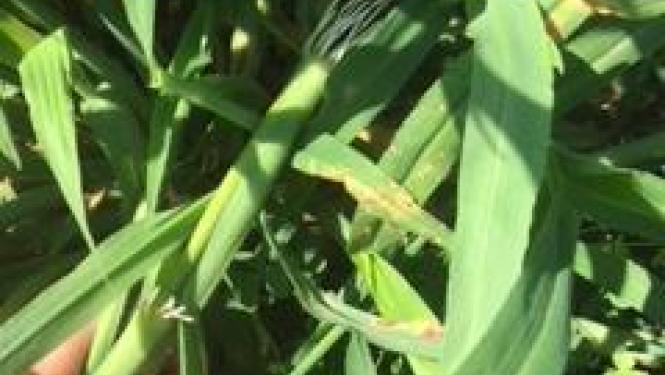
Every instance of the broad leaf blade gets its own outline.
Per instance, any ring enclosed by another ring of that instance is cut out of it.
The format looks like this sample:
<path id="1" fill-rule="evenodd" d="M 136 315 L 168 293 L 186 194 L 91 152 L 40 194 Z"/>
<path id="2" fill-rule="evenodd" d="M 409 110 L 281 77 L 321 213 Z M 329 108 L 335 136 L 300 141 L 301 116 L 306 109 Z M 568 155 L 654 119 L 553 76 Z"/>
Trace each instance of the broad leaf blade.
<path id="1" fill-rule="evenodd" d="M 74 113 L 70 88 L 71 70 L 71 56 L 64 30 L 59 30 L 41 42 L 26 55 L 19 66 L 24 96 L 29 107 L 32 126 L 40 146 L 43 150 L 45 158 L 90 248 L 94 248 L 94 242 L 88 226 L 83 198 L 74 122 Z"/>
<path id="2" fill-rule="evenodd" d="M 447 363 L 446 374 L 466 373 L 463 365 L 468 357 L 485 338 L 520 277 L 528 244 L 534 206 L 544 173 L 549 142 L 553 76 L 548 39 L 537 4 L 530 0 L 520 0 L 507 3 L 490 1 L 474 25 L 475 42 L 471 84 L 463 142 L 458 191 L 458 210 L 455 249 L 450 272 L 444 357 Z M 482 364 L 482 371 L 491 370 L 494 363 L 487 361 Z M 512 54 L 513 50 L 520 50 L 519 55 Z"/>
<path id="3" fill-rule="evenodd" d="M 465 359 L 464 364 L 457 368 L 456 374 L 485 374 L 518 375 L 545 374 L 557 375 L 562 373 L 567 362 L 569 335 L 572 257 L 577 236 L 578 222 L 573 211 L 565 202 L 564 195 L 553 191 L 545 191 L 537 210 L 540 214 L 534 225 L 532 242 L 523 264 L 523 270 L 518 281 L 512 289 L 508 298 L 492 321 L 491 325 L 483 339 Z"/>

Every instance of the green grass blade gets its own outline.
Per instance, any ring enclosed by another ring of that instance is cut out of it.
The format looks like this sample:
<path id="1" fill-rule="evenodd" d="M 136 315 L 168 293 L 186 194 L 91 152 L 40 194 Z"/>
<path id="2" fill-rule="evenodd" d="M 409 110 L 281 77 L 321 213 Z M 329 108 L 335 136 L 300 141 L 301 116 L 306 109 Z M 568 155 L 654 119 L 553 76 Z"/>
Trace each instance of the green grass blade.
<path id="1" fill-rule="evenodd" d="M 145 97 L 137 88 L 132 76 L 126 71 L 122 65 L 99 49 L 80 33 L 73 29 L 69 29 L 69 40 L 72 51 L 77 59 L 81 60 L 85 65 L 98 75 L 100 79 L 110 83 L 115 93 L 124 98 L 124 103 L 135 110 L 141 118 L 145 118 Z M 32 22 L 42 27 L 49 32 L 53 32 L 58 28 L 66 24 L 66 18 L 56 10 L 53 3 L 39 0 L 9 0 L 14 7 L 19 10 Z"/>
<path id="2" fill-rule="evenodd" d="M 169 162 L 176 144 L 178 131 L 184 119 L 188 116 L 190 108 L 186 102 L 167 96 L 158 96 L 150 118 L 150 134 L 148 142 L 148 157 L 146 173 L 146 200 L 149 213 L 154 212 L 158 209 L 161 190 L 168 174 Z M 206 0 L 198 3 L 196 8 L 187 25 L 169 68 L 169 73 L 180 78 L 190 78 L 198 75 L 211 60 L 208 41 L 212 39 L 216 21 L 216 1 Z"/>
<path id="3" fill-rule="evenodd" d="M 323 135 L 297 153 L 293 160 L 293 166 L 301 172 L 342 183 L 347 191 L 355 198 L 363 209 L 405 230 L 422 235 L 437 245 L 443 248 L 451 246 L 451 233 L 442 223 L 418 206 L 406 191 L 386 175 L 368 159 L 329 135 Z"/>
<path id="4" fill-rule="evenodd" d="M 560 161 L 565 187 L 571 199 L 579 210 L 589 215 L 600 222 L 618 230 L 639 234 L 653 240 L 665 243 L 665 185 L 665 180 L 649 173 L 633 170 L 613 167 L 596 160 L 578 155 L 560 149 L 556 156 Z"/>
<path id="5" fill-rule="evenodd" d="M 238 98 L 243 96 L 250 91 L 245 87 L 238 86 L 238 80 L 228 79 L 226 80 L 222 79 L 214 80 L 203 78 L 197 78 L 186 80 L 177 78 L 165 72 L 160 80 L 159 90 L 164 94 L 176 96 L 186 100 L 192 104 L 210 111 L 220 117 L 227 120 L 245 130 L 251 131 L 257 126 L 261 119 L 260 113 L 249 108 L 239 103 Z"/>
<path id="6" fill-rule="evenodd" d="M 70 87 L 71 79 L 71 59 L 69 47 L 64 31 L 60 30 L 48 37 L 26 54 L 19 67 L 24 96 L 29 107 L 32 126 L 40 146 L 43 148 L 44 156 L 74 216 L 89 247 L 94 249 L 94 242 L 87 222 L 82 190 L 74 121 L 74 112 Z"/>
<path id="7" fill-rule="evenodd" d="M 12 163 L 13 166 L 17 169 L 21 169 L 21 160 L 15 145 L 9 124 L 7 116 L 4 109 L 2 99 L 0 99 L 0 154 L 5 158 Z"/>
<path id="8" fill-rule="evenodd" d="M 448 121 L 458 119 L 456 113 L 465 108 L 468 92 L 471 57 L 470 53 L 464 53 L 458 58 L 444 66 L 442 75 L 425 92 L 407 118 L 403 121 L 385 152 L 381 157 L 379 165 L 386 174 L 400 182 L 404 182 L 413 171 L 414 166 L 435 137 L 448 125 Z"/>
<path id="9" fill-rule="evenodd" d="M 94 14 L 94 21 L 103 23 L 104 27 L 110 32 L 122 47 L 126 49 L 133 59 L 137 67 L 145 68 L 145 61 L 143 53 L 136 39 L 125 15 L 124 6 L 120 2 L 113 0 L 99 0 L 94 3 L 89 10 Z"/>
<path id="10" fill-rule="evenodd" d="M 208 374 L 207 365 L 207 358 L 204 339 L 203 329 L 198 318 L 200 317 L 195 317 L 195 321 L 191 322 L 179 321 L 177 329 L 178 331 L 178 354 L 180 370 L 179 375 L 203 375 Z"/>
<path id="11" fill-rule="evenodd" d="M 360 336 L 356 334 L 351 334 L 351 338 L 347 347 L 345 358 L 345 366 L 344 375 L 376 375 L 377 371 L 373 361 L 369 346 L 366 341 Z"/>
<path id="12" fill-rule="evenodd" d="M 0 55 L 0 63 L 12 68 L 16 67 L 25 53 L 36 44 L 38 43 L 40 36 L 37 32 L 24 24 L 7 11 L 0 9 L 0 45 L 2 52 Z"/>
<path id="13" fill-rule="evenodd" d="M 578 275 L 596 285 L 604 293 L 609 293 L 613 302 L 620 308 L 631 308 L 641 312 L 655 323 L 662 324 L 665 320 L 665 284 L 662 279 L 634 261 L 608 251 L 601 245 L 578 243 L 575 258 L 575 270 Z"/>
<path id="14" fill-rule="evenodd" d="M 18 311 L 22 307 L 36 296 L 40 292 L 59 279 L 74 267 L 82 256 L 78 255 L 56 256 L 48 256 L 39 260 L 39 267 L 35 267 L 35 261 L 25 265 L 21 264 L 15 266 L 14 270 L 21 272 L 16 283 L 11 282 L 11 275 L 2 274 L 3 285 L 8 282 L 11 292 L 6 298 L 2 297 L 2 303 L 0 306 L 0 323 L 3 323 Z"/>
<path id="15" fill-rule="evenodd" d="M 159 98 L 155 103 L 150 118 L 150 127 L 147 151 L 145 193 L 146 203 L 147 201 L 148 212 L 156 212 L 159 208 L 159 203 L 162 187 L 167 177 L 167 171 L 174 145 L 177 140 L 178 129 L 189 113 L 189 106 L 185 103 L 174 98 L 167 97 Z"/>
<path id="16" fill-rule="evenodd" d="M 293 368 L 289 375 L 303 375 L 311 372 L 314 367 L 324 356 L 342 336 L 347 332 L 343 327 L 325 323 L 319 325 L 315 331 L 308 339 L 298 350 L 291 361 Z"/>
<path id="17" fill-rule="evenodd" d="M 484 341 L 496 317 L 506 303 L 521 274 L 523 261 L 527 250 L 534 206 L 544 174 L 550 133 L 550 120 L 553 97 L 553 69 L 549 42 L 537 5 L 531 0 L 521 0 L 508 3 L 488 2 L 485 10 L 475 22 L 473 33 L 475 41 L 470 91 L 463 141 L 458 192 L 458 212 L 455 237 L 455 249 L 450 270 L 444 357 L 447 363 L 446 374 L 465 373 L 463 364 L 476 347 Z M 480 368 L 484 371 L 490 370 L 494 364 L 487 360 Z M 512 54 L 511 50 L 521 50 L 519 55 Z M 519 14 L 519 22 L 514 18 Z"/>
<path id="18" fill-rule="evenodd" d="M 129 24 L 135 35 L 142 49 L 148 65 L 151 70 L 156 67 L 157 63 L 154 54 L 154 34 L 155 24 L 156 0 L 143 0 L 139 1 L 129 0 L 123 0 L 125 11 Z"/>
<path id="19" fill-rule="evenodd" d="M 52 3 L 39 0 L 9 0 L 8 3 L 25 15 L 28 20 L 33 23 L 48 30 L 52 30 L 63 25 L 66 19 L 61 14 L 57 12 Z"/>
<path id="20" fill-rule="evenodd" d="M 161 214 L 129 225 L 106 240 L 71 273 L 47 289 L 0 327 L 0 375 L 12 375 L 21 372 L 75 331 L 83 326 L 127 290 L 168 255 L 180 247 L 193 227 L 207 201 L 203 199 L 183 210 Z"/>

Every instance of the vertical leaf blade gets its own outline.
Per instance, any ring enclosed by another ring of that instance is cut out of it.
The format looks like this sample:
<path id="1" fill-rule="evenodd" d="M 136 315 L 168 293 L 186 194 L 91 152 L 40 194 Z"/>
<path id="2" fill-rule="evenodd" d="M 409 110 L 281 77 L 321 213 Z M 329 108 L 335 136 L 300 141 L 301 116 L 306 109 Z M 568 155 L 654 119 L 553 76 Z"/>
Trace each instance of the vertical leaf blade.
<path id="1" fill-rule="evenodd" d="M 444 355 L 448 364 L 446 374 L 466 373 L 462 365 L 467 357 L 482 341 L 519 278 L 528 243 L 534 205 L 544 173 L 550 132 L 550 116 L 553 98 L 552 88 L 553 76 L 548 40 L 536 2 L 529 0 L 507 2 L 489 1 L 473 28 L 475 41 L 470 93 L 463 141 L 459 185 L 456 247 L 452 261 L 449 283 L 447 333 L 444 337 Z M 486 363 L 487 368 L 491 369 L 492 363 Z M 520 51 L 519 56 L 510 51 Z"/>
<path id="2" fill-rule="evenodd" d="M 18 152 L 14 143 L 14 141 L 6 114 L 2 105 L 3 104 L 0 100 L 0 154 L 9 161 L 10 161 L 15 168 L 20 169 L 21 165 L 21 161 Z"/>
<path id="3" fill-rule="evenodd" d="M 56 179 L 68 205 L 74 216 L 84 237 L 90 248 L 94 248 L 94 242 L 88 226 L 83 198 L 75 132 L 74 115 L 70 86 L 71 56 L 64 30 L 58 30 L 27 53 L 19 66 L 19 70 L 25 98 L 29 108 L 30 118 L 37 140 L 44 153 L 45 158 Z"/>
<path id="4" fill-rule="evenodd" d="M 158 210 L 160 194 L 164 183 L 168 175 L 169 163 L 173 151 L 176 147 L 178 128 L 189 113 L 190 107 L 186 101 L 166 96 L 160 96 L 156 100 L 150 120 L 150 134 L 148 142 L 148 156 L 146 170 L 146 200 L 149 213 Z M 169 72 L 173 75 L 180 78 L 190 78 L 201 72 L 210 61 L 209 46 L 207 42 L 211 37 L 216 19 L 216 1 L 206 0 L 200 2 L 190 19 L 184 32 L 170 66 Z"/>
<path id="5" fill-rule="evenodd" d="M 191 322 L 179 321 L 177 329 L 178 331 L 178 344 L 180 375 L 203 375 L 207 374 L 206 352 L 203 332 L 200 321 L 198 316 L 195 321 Z"/>
<path id="6" fill-rule="evenodd" d="M 154 62 L 154 52 L 153 48 L 156 4 L 156 0 L 122 0 L 128 20 L 131 27 L 140 44 L 147 61 L 150 67 Z"/>

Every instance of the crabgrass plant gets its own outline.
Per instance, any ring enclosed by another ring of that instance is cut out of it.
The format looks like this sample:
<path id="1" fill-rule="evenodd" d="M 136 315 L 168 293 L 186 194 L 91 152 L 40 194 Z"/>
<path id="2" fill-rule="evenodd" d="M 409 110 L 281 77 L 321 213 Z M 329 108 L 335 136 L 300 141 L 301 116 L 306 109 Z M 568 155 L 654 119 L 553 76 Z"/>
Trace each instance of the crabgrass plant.
<path id="1" fill-rule="evenodd" d="M 0 204 L 0 375 L 17 375 L 78 330 L 94 321 L 96 331 L 85 372 L 92 375 L 159 373 L 165 362 L 177 362 L 180 374 L 413 374 L 417 375 L 602 373 L 609 374 L 659 373 L 665 370 L 664 305 L 665 183 L 663 179 L 663 139 L 665 1 L 659 0 L 472 0 L 402 0 L 110 1 L 8 0 L 0 5 L 0 175 Z"/>

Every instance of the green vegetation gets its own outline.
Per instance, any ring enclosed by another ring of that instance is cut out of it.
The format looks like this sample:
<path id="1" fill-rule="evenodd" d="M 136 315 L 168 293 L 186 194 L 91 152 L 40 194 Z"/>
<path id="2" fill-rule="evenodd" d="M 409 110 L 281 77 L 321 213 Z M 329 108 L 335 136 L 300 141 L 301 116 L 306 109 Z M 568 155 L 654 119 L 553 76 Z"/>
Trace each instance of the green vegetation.
<path id="1" fill-rule="evenodd" d="M 177 362 L 180 375 L 222 374 L 408 374 L 421 375 L 660 374 L 665 368 L 665 0 L 277 0 L 227 1 L 205 0 L 6 0 L 0 8 L 0 375 L 20 374 L 76 332 L 95 321 L 96 329 L 84 372 L 90 375 L 160 374 L 167 362 Z"/>

